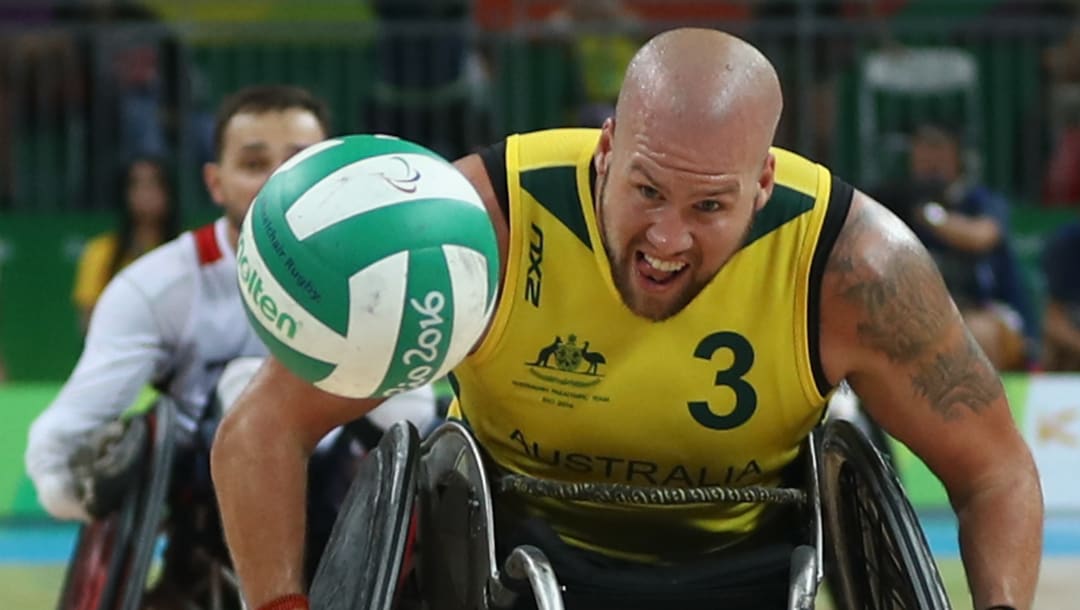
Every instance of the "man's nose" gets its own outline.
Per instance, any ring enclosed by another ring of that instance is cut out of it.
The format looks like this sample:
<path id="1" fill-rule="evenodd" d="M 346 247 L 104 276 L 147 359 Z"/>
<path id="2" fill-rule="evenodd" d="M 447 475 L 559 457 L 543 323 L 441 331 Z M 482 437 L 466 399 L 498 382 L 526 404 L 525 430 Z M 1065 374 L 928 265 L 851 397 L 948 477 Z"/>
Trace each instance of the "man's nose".
<path id="1" fill-rule="evenodd" d="M 687 226 L 675 209 L 656 210 L 652 223 L 646 231 L 646 238 L 653 247 L 661 254 L 675 254 L 689 249 L 692 243 L 692 238 Z"/>

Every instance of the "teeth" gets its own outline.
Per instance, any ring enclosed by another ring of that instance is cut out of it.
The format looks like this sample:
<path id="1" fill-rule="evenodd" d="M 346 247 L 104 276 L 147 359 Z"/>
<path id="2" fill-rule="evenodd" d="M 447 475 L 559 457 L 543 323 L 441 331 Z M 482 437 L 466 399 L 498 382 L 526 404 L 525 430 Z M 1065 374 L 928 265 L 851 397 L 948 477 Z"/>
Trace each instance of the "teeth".
<path id="1" fill-rule="evenodd" d="M 687 265 L 685 262 L 674 261 L 670 262 L 655 258 L 647 254 L 643 254 L 645 261 L 651 266 L 659 271 L 668 272 L 677 272 Z"/>

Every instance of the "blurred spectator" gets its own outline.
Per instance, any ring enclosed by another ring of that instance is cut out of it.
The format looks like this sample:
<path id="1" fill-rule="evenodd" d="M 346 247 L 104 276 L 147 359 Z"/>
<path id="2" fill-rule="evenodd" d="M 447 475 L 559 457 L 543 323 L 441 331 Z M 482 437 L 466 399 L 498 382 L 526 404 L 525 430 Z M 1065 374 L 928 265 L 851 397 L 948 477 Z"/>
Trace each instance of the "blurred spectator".
<path id="1" fill-rule="evenodd" d="M 640 42 L 630 34 L 638 24 L 638 18 L 619 0 L 570 0 L 564 7 L 550 16 L 547 23 L 555 31 L 571 41 L 572 52 L 579 74 L 582 101 L 571 122 L 582 127 L 600 127 L 603 121 L 614 114 L 614 109 L 623 75 Z"/>
<path id="2" fill-rule="evenodd" d="M 1048 239 L 1042 257 L 1042 268 L 1047 284 L 1047 302 L 1043 319 L 1043 367 L 1050 371 L 1080 371 L 1080 267 L 1076 263 L 1080 258 L 1080 223 L 1074 223 L 1060 229 Z"/>
<path id="3" fill-rule="evenodd" d="M 20 131 L 58 124 L 71 109 L 83 107 L 86 97 L 86 78 L 81 66 L 82 59 L 75 39 L 69 32 L 49 27 L 56 18 L 54 8 L 36 4 L 0 3 L 0 22 L 11 27 L 0 36 L 0 209 L 9 206 L 20 189 L 28 189 L 29 185 L 21 183 L 19 173 L 16 169 L 16 147 Z"/>
<path id="4" fill-rule="evenodd" d="M 809 117 L 802 111 L 797 97 L 792 97 L 793 108 L 782 116 L 775 143 L 820 161 L 834 158 L 835 141 L 839 131 L 837 111 L 841 76 L 867 47 L 893 45 L 887 19 L 903 8 L 907 0 L 834 0 L 826 2 L 805 2 L 801 0 L 752 0 L 753 13 L 749 38 L 761 47 L 780 70 L 784 84 L 806 82 L 801 95 L 810 111 Z M 812 37 L 809 59 L 804 64 L 802 55 L 808 50 L 797 37 L 776 33 L 775 29 L 764 28 L 760 34 L 752 28 L 766 22 L 794 22 L 806 19 L 825 22 L 857 19 L 864 22 L 869 44 L 849 37 L 833 35 L 827 28 L 822 33 L 807 25 Z M 808 150 L 800 140 L 800 131 L 809 136 Z M 807 65 L 813 74 L 799 75 Z"/>
<path id="5" fill-rule="evenodd" d="M 85 331 L 95 303 L 109 281 L 118 271 L 144 253 L 159 245 L 176 237 L 179 231 L 179 216 L 175 195 L 167 169 L 162 161 L 148 157 L 135 160 L 126 167 L 121 182 L 122 195 L 117 229 L 97 236 L 87 243 L 79 260 L 73 292 L 73 300 L 79 312 L 81 328 Z"/>
<path id="6" fill-rule="evenodd" d="M 96 93 L 112 111 L 111 124 L 115 125 L 120 162 L 125 163 L 136 157 L 174 155 L 184 128 L 199 164 L 212 158 L 210 136 L 213 120 L 212 112 L 197 104 L 187 108 L 188 116 L 181 117 L 182 98 L 193 103 L 201 96 L 198 77 L 186 59 L 184 47 L 178 34 L 164 24 L 154 11 L 134 0 L 85 0 L 60 11 L 60 17 L 70 22 L 112 27 L 91 34 L 104 80 L 96 83 Z"/>
<path id="7" fill-rule="evenodd" d="M 1026 368 L 1030 351 L 1026 334 L 1032 332 L 1033 317 L 1026 283 L 1018 259 L 1008 239 L 1009 209 L 1005 199 L 977 182 L 965 172 L 963 144 L 956 133 L 942 126 L 925 124 L 917 129 L 910 142 L 909 179 L 880 189 L 875 196 L 907 222 L 925 245 L 935 260 L 950 292 L 971 331 L 990 359 L 1001 371 Z"/>
<path id="8" fill-rule="evenodd" d="M 117 195 L 108 180 L 109 169 L 140 156 L 175 156 L 182 143 L 198 163 L 210 160 L 212 113 L 196 103 L 201 91 L 179 36 L 159 20 L 156 14 L 133 0 L 78 0 L 60 3 L 32 3 L 28 1 L 0 8 L 0 21 L 20 26 L 0 36 L 0 207 L 14 199 L 35 205 L 53 205 L 52 198 L 72 201 L 77 207 L 92 207 L 114 201 Z M 19 145 L 35 145 L 55 157 L 43 161 L 40 155 L 13 155 Z"/>
<path id="9" fill-rule="evenodd" d="M 376 29 L 374 81 L 370 95 L 361 107 L 361 123 L 366 131 L 387 133 L 420 143 L 448 158 L 456 158 L 470 151 L 471 147 L 487 141 L 485 100 L 486 72 L 472 44 L 471 29 L 471 0 L 372 0 L 372 8 L 379 23 Z"/>

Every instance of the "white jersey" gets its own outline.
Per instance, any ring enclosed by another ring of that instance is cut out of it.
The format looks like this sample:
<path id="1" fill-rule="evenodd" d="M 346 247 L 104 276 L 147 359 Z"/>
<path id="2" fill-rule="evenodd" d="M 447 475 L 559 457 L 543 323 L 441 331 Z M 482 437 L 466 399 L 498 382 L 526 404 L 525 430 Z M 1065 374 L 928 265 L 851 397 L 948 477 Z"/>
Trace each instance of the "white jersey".
<path id="1" fill-rule="evenodd" d="M 225 218 L 185 234 L 143 256 L 121 271 L 108 285 L 95 306 L 82 353 L 73 372 L 51 405 L 36 419 L 30 429 L 26 459 L 27 472 L 34 483 L 43 506 L 56 518 L 86 518 L 74 496 L 68 461 L 79 442 L 87 433 L 121 416 L 148 384 L 173 398 L 180 405 L 180 425 L 190 433 L 209 404 L 222 371 L 230 361 L 245 357 L 265 357 L 268 352 L 249 324 L 237 285 L 235 253 L 228 240 L 228 222 Z M 416 404 L 424 403 L 427 420 L 434 418 L 434 400 L 430 387 L 382 404 L 378 411 L 393 411 L 397 402 L 406 412 L 389 420 L 410 419 L 422 429 L 431 421 L 416 421 Z"/>

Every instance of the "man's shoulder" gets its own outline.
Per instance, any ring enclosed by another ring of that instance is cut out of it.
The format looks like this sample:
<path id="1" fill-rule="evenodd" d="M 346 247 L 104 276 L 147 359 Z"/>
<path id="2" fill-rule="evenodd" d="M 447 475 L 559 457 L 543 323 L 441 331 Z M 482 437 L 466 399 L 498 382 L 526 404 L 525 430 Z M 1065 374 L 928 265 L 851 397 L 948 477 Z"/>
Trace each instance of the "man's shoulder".
<path id="1" fill-rule="evenodd" d="M 226 260 L 223 246 L 219 243 L 216 234 L 216 222 L 188 231 L 158 247 L 139 258 L 121 272 L 123 277 L 139 286 L 140 290 L 149 296 L 160 294 L 180 284 L 194 282 L 201 274 L 218 272 L 217 267 Z"/>
<path id="2" fill-rule="evenodd" d="M 825 275 L 847 280 L 857 275 L 865 281 L 897 274 L 899 265 L 930 261 L 929 255 L 921 241 L 908 225 L 882 204 L 856 189 L 851 189 L 851 200 L 845 216 L 838 228 L 836 237 L 825 264 Z"/>
<path id="3" fill-rule="evenodd" d="M 774 146 L 769 149 L 775 160 L 775 180 L 777 185 L 798 191 L 811 196 L 826 193 L 826 185 L 831 183 L 823 179 L 823 175 L 831 175 L 831 171 L 826 167 L 810 159 L 799 154 L 781 147 Z"/>

